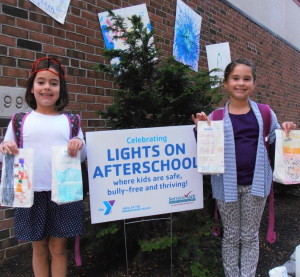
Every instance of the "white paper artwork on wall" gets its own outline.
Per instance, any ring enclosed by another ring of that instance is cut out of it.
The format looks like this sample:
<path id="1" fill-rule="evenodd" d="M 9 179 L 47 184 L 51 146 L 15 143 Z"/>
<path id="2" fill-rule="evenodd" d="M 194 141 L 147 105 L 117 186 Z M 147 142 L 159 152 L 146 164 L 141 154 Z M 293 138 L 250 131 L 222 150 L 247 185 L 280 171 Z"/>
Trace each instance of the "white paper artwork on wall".
<path id="1" fill-rule="evenodd" d="M 230 43 L 226 42 L 223 43 L 214 44 L 210 45 L 206 45 L 207 58 L 209 71 L 213 70 L 214 69 L 219 69 L 219 71 L 217 71 L 211 72 L 211 76 L 218 76 L 222 81 L 224 76 L 224 71 L 226 67 L 231 61 L 231 57 L 229 44 Z"/>
<path id="2" fill-rule="evenodd" d="M 176 15 L 175 27 L 174 34 L 173 55 L 176 60 L 188 66 L 195 71 L 198 71 L 198 62 L 200 54 L 200 37 L 202 17 L 182 1 L 181 0 L 177 0 Z"/>
<path id="3" fill-rule="evenodd" d="M 70 0 L 30 0 L 30 2 L 31 2 L 37 6 L 42 10 L 53 18 L 57 21 L 62 24 L 64 24 L 65 18 L 70 4 Z"/>

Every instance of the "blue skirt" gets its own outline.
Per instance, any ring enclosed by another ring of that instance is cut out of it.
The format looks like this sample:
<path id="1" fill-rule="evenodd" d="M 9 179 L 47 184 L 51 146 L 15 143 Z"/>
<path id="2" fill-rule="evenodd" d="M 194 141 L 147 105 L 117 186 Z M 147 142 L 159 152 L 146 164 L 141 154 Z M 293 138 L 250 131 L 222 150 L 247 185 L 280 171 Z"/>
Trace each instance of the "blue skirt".
<path id="1" fill-rule="evenodd" d="M 59 205 L 51 200 L 51 191 L 44 191 L 42 192 L 34 192 L 34 205 L 30 208 L 15 208 L 15 237 L 20 240 L 25 241 L 38 241 L 48 237 L 56 237 L 63 238 L 72 237 L 83 233 L 84 221 L 84 212 L 83 201 L 80 201 Z"/>

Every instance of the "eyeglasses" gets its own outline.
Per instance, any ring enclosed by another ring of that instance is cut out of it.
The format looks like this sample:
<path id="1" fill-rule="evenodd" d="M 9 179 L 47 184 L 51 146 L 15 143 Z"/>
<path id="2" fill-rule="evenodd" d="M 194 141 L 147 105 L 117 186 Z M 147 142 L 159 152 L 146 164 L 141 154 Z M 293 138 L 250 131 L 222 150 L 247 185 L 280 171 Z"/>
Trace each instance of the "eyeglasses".
<path id="1" fill-rule="evenodd" d="M 63 66 L 56 60 L 53 58 L 44 57 L 34 61 L 31 68 L 31 74 L 34 74 L 38 72 L 45 71 L 49 71 L 58 76 L 62 78 L 65 78 L 65 70 Z M 57 69 L 52 65 L 54 64 L 58 65 L 58 72 L 55 71 L 51 69 L 51 67 L 55 69 Z M 39 68 L 41 64 L 42 61 L 42 68 Z"/>

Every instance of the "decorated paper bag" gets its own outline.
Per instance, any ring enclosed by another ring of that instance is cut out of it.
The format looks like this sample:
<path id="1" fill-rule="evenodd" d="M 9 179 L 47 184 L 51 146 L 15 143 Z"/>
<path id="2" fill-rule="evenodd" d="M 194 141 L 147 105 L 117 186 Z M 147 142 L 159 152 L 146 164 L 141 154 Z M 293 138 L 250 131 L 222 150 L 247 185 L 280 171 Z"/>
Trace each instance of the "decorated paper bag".
<path id="1" fill-rule="evenodd" d="M 211 125 L 208 125 L 206 121 L 198 121 L 197 132 L 197 162 L 198 172 L 204 174 L 217 174 L 224 173 L 224 126 L 223 119 L 219 121 L 211 121 Z"/>
<path id="2" fill-rule="evenodd" d="M 52 194 L 51 196 L 52 200 L 58 204 L 62 204 L 82 200 L 83 198 L 83 189 L 80 158 L 79 156 L 80 154 L 79 150 L 76 157 L 70 157 L 67 150 L 67 146 L 53 146 L 52 149 Z"/>
<path id="3" fill-rule="evenodd" d="M 300 183 L 300 130 L 291 130 L 288 138 L 283 130 L 275 130 L 276 135 L 275 160 L 273 179 L 275 181 L 284 184 L 296 184 Z"/>
<path id="4" fill-rule="evenodd" d="M 34 193 L 32 184 L 33 170 L 33 149 L 19 149 L 19 154 L 15 155 L 5 154 L 3 159 L 2 172 L 1 182 L 0 189 L 0 205 L 4 206 L 13 207 L 30 207 L 33 205 L 33 201 Z"/>

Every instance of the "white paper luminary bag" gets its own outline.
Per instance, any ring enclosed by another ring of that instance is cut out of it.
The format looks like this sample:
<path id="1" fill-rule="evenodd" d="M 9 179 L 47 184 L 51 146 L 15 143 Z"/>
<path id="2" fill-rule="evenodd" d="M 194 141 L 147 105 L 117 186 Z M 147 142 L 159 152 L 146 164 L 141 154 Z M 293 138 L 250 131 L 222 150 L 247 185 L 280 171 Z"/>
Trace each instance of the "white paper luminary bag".
<path id="1" fill-rule="evenodd" d="M 222 119 L 217 121 L 211 121 L 211 125 L 208 125 L 206 121 L 198 121 L 197 132 L 197 162 L 198 172 L 204 174 L 219 174 L 224 173 L 224 124 Z"/>
<path id="2" fill-rule="evenodd" d="M 53 146 L 52 149 L 52 201 L 61 204 L 78 201 L 83 199 L 82 179 L 80 157 L 80 153 L 78 150 L 77 156 L 73 157 L 69 156 L 66 146 Z"/>
<path id="3" fill-rule="evenodd" d="M 33 201 L 34 193 L 32 184 L 33 174 L 33 149 L 19 149 L 19 155 L 12 155 L 8 154 L 4 155 L 2 169 L 2 175 L 0 189 L 0 203 L 2 206 L 15 207 L 30 207 L 33 205 Z"/>

